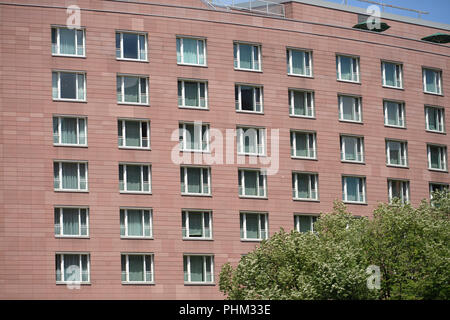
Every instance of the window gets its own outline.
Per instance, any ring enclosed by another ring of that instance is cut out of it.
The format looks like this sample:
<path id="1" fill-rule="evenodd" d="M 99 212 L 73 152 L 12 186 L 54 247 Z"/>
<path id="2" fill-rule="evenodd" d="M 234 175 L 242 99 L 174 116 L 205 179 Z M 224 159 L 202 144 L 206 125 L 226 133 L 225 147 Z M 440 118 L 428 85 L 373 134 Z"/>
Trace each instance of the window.
<path id="1" fill-rule="evenodd" d="M 86 101 L 86 74 L 82 72 L 74 72 L 52 71 L 52 94 L 53 100 L 81 101 Z"/>
<path id="2" fill-rule="evenodd" d="M 180 64 L 197 65 L 202 66 L 206 66 L 206 40 L 204 39 L 178 37 L 176 38 L 177 54 L 177 63 Z"/>
<path id="3" fill-rule="evenodd" d="M 69 253 L 57 253 L 55 256 L 56 282 L 59 283 L 89 283 L 90 279 L 90 259 L 89 254 Z"/>
<path id="4" fill-rule="evenodd" d="M 423 80 L 424 92 L 427 93 L 438 94 L 442 94 L 442 71 L 440 70 L 425 68 L 423 68 Z"/>
<path id="5" fill-rule="evenodd" d="M 87 146 L 87 119 L 83 117 L 61 116 L 53 116 L 53 141 L 54 145 L 84 146 Z"/>
<path id="6" fill-rule="evenodd" d="M 260 241 L 264 240 L 268 238 L 268 218 L 266 213 L 260 213 L 240 212 L 240 220 L 241 240 L 251 240 Z"/>
<path id="7" fill-rule="evenodd" d="M 291 89 L 289 92 L 289 97 L 290 115 L 298 117 L 307 117 L 311 118 L 315 116 L 314 107 L 314 93 L 310 91 L 304 91 Z"/>
<path id="8" fill-rule="evenodd" d="M 239 155 L 247 155 L 260 156 L 265 155 L 265 128 L 249 127 L 237 127 L 237 147 Z"/>
<path id="9" fill-rule="evenodd" d="M 152 238 L 152 209 L 125 208 L 120 208 L 120 236 L 123 238 Z"/>
<path id="10" fill-rule="evenodd" d="M 341 121 L 362 122 L 361 99 L 360 97 L 340 95 L 338 98 L 339 102 L 339 118 Z"/>
<path id="11" fill-rule="evenodd" d="M 394 88 L 403 88 L 403 79 L 402 64 L 382 61 L 382 70 L 383 86 Z"/>
<path id="12" fill-rule="evenodd" d="M 318 217 L 314 215 L 295 215 L 294 217 L 294 221 L 295 229 L 296 231 L 304 233 L 309 232 L 313 232 L 314 230 L 314 224 L 317 220 Z"/>
<path id="13" fill-rule="evenodd" d="M 390 202 L 395 198 L 396 198 L 400 199 L 402 203 L 406 203 L 409 202 L 409 181 L 397 180 L 388 179 L 388 188 L 389 202 Z"/>
<path id="14" fill-rule="evenodd" d="M 351 162 L 360 162 L 360 163 L 364 162 L 364 137 L 351 136 L 341 135 L 340 139 L 341 145 L 341 160 Z"/>
<path id="15" fill-rule="evenodd" d="M 120 192 L 124 193 L 128 192 L 133 193 L 151 193 L 151 166 L 146 164 L 119 164 L 119 182 Z"/>
<path id="16" fill-rule="evenodd" d="M 85 57 L 85 33 L 84 29 L 71 29 L 63 27 L 51 27 L 52 49 L 52 55 L 61 55 Z"/>
<path id="17" fill-rule="evenodd" d="M 287 71 L 289 75 L 295 75 L 311 77 L 312 75 L 312 54 L 310 51 L 291 49 L 287 49 Z"/>
<path id="18" fill-rule="evenodd" d="M 54 218 L 55 236 L 60 237 L 68 236 L 69 237 L 87 237 L 89 234 L 89 229 L 88 208 L 61 207 L 57 207 L 59 208 L 54 208 Z"/>
<path id="19" fill-rule="evenodd" d="M 406 127 L 405 120 L 405 112 L 404 103 L 392 101 L 386 101 L 388 100 L 384 101 L 384 122 L 386 126 L 395 127 L 399 127 L 404 128 Z"/>
<path id="20" fill-rule="evenodd" d="M 201 152 L 205 152 L 209 151 L 209 124 L 204 124 L 200 122 L 196 123 L 179 123 L 179 134 L 180 150 L 183 151 L 194 152 L 192 151 Z"/>
<path id="21" fill-rule="evenodd" d="M 210 195 L 211 193 L 210 169 L 206 167 L 181 167 L 180 171 L 181 193 L 187 195 Z"/>
<path id="22" fill-rule="evenodd" d="M 183 210 L 182 213 L 182 235 L 183 239 L 212 239 L 212 215 L 210 211 Z"/>
<path id="23" fill-rule="evenodd" d="M 291 155 L 293 158 L 316 159 L 316 132 L 311 132 L 291 131 Z"/>
<path id="24" fill-rule="evenodd" d="M 316 201 L 319 199 L 318 194 L 318 173 L 292 172 L 292 178 L 293 196 L 294 200 L 309 200 Z"/>
<path id="25" fill-rule="evenodd" d="M 237 43 L 237 41 L 234 45 L 234 68 L 236 69 L 256 71 L 261 71 L 261 46 L 256 44 Z"/>
<path id="26" fill-rule="evenodd" d="M 445 113 L 444 108 L 430 106 L 426 106 L 425 108 L 426 130 L 436 132 L 444 133 L 445 131 Z"/>
<path id="27" fill-rule="evenodd" d="M 267 180 L 266 182 L 267 176 L 263 170 L 256 169 L 238 169 L 238 177 L 239 195 L 242 197 L 267 197 Z"/>
<path id="28" fill-rule="evenodd" d="M 241 85 L 235 84 L 235 105 L 236 111 L 242 112 L 246 112 L 263 113 L 263 90 L 261 86 L 257 86 Z"/>
<path id="29" fill-rule="evenodd" d="M 432 170 L 447 171 L 447 147 L 445 146 L 433 145 L 429 144 L 427 145 L 428 163 L 428 169 Z"/>
<path id="30" fill-rule="evenodd" d="M 140 76 L 133 76 L 117 75 L 117 102 L 127 104 L 139 104 L 148 105 L 148 78 Z"/>
<path id="31" fill-rule="evenodd" d="M 152 283 L 154 282 L 153 273 L 153 254 L 136 254 L 121 254 L 121 259 L 122 281 L 123 284 L 137 284 Z"/>
<path id="32" fill-rule="evenodd" d="M 337 79 L 343 81 L 360 82 L 359 59 L 358 57 L 338 55 L 337 54 L 336 59 Z"/>
<path id="33" fill-rule="evenodd" d="M 183 255 L 184 282 L 190 284 L 210 284 L 214 283 L 214 257 L 211 255 Z"/>
<path id="34" fill-rule="evenodd" d="M 431 183 L 431 182 L 429 183 L 430 199 L 433 199 L 433 193 L 437 191 L 442 191 L 440 192 L 447 190 L 448 192 L 449 188 L 449 185 L 444 183 Z"/>
<path id="35" fill-rule="evenodd" d="M 197 108 L 206 109 L 208 108 L 207 95 L 207 81 L 180 80 L 178 81 L 178 106 L 181 108 Z"/>
<path id="36" fill-rule="evenodd" d="M 88 166 L 87 162 L 74 162 L 58 161 L 54 163 L 54 191 L 88 191 Z"/>
<path id="37" fill-rule="evenodd" d="M 147 35 L 144 33 L 120 32 L 116 32 L 116 58 L 122 60 L 147 61 Z"/>
<path id="38" fill-rule="evenodd" d="M 140 120 L 122 119 L 118 119 L 118 144 L 120 148 L 135 148 L 150 149 L 150 122 L 147 120 Z"/>
<path id="39" fill-rule="evenodd" d="M 408 165 L 407 152 L 407 142 L 401 141 L 386 140 L 386 157 L 387 165 L 396 166 L 400 166 L 405 167 Z"/>
<path id="40" fill-rule="evenodd" d="M 365 177 L 347 176 L 343 176 L 342 179 L 343 201 L 350 203 L 366 203 L 366 179 Z"/>

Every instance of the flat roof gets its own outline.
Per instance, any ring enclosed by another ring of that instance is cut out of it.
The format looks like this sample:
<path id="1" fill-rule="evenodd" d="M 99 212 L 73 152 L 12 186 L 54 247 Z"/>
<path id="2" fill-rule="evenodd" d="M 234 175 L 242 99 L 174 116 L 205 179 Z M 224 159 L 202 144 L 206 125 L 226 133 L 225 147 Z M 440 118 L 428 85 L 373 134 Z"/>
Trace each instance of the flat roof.
<path id="1" fill-rule="evenodd" d="M 366 9 L 332 2 L 321 0 L 270 0 L 270 2 L 277 3 L 285 3 L 294 2 L 311 5 L 328 8 L 355 13 L 367 15 Z M 436 22 L 431 21 L 418 18 L 409 17 L 391 13 L 381 12 L 381 18 L 419 25 L 429 27 L 447 30 L 450 30 L 450 25 L 448 24 Z"/>

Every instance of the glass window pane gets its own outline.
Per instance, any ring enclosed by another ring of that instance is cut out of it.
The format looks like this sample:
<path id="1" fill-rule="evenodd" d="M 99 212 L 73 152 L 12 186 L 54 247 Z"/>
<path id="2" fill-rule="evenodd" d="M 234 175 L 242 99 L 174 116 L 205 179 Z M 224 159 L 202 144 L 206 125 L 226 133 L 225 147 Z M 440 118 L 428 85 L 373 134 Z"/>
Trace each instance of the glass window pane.
<path id="1" fill-rule="evenodd" d="M 307 115 L 305 101 L 305 97 L 306 93 L 304 92 L 294 91 L 293 96 L 294 94 L 294 115 Z"/>
<path id="2" fill-rule="evenodd" d="M 59 29 L 60 35 L 60 53 L 63 54 L 74 55 L 76 54 L 75 43 L 75 29 L 71 29 L 61 28 Z"/>
<path id="3" fill-rule="evenodd" d="M 197 47 L 197 40 L 195 39 L 183 38 L 183 51 L 184 63 L 194 64 L 198 64 Z"/>
<path id="4" fill-rule="evenodd" d="M 254 89 L 253 87 L 245 86 L 241 86 L 241 110 L 250 111 L 254 111 Z"/>
<path id="5" fill-rule="evenodd" d="M 140 255 L 130 255 L 128 256 L 129 276 L 129 281 L 144 281 L 144 272 L 143 268 L 144 268 L 143 262 L 144 260 L 144 256 Z"/>
<path id="6" fill-rule="evenodd" d="M 307 157 L 309 156 L 308 151 L 308 135 L 304 133 L 295 133 L 296 137 L 296 144 L 295 149 L 296 147 L 296 156 L 303 157 Z"/>
<path id="7" fill-rule="evenodd" d="M 438 92 L 437 83 L 437 72 L 436 72 L 433 70 L 425 69 L 426 91 L 429 92 L 436 93 Z"/>
<path id="8" fill-rule="evenodd" d="M 244 171 L 245 194 L 245 195 L 250 196 L 256 196 L 258 195 L 257 190 L 257 177 L 259 173 L 256 171 Z"/>
<path id="9" fill-rule="evenodd" d="M 128 232 L 128 236 L 143 236 L 142 214 L 142 210 L 127 210 L 127 218 Z"/>
<path id="10" fill-rule="evenodd" d="M 80 257 L 79 255 L 69 254 L 65 254 L 64 257 L 64 280 L 67 281 L 81 281 L 80 276 L 81 273 L 80 268 Z"/>
<path id="11" fill-rule="evenodd" d="M 300 232 L 307 232 L 312 231 L 311 226 L 311 217 L 309 216 L 298 216 L 300 226 Z"/>
<path id="12" fill-rule="evenodd" d="M 241 44 L 239 44 L 240 56 L 239 55 L 240 64 L 240 68 L 248 69 L 252 69 L 252 52 L 253 50 L 251 45 Z"/>
<path id="13" fill-rule="evenodd" d="M 205 280 L 204 277 L 203 261 L 203 257 L 201 256 L 190 256 L 190 261 L 191 281 L 194 282 L 201 282 Z"/>
<path id="14" fill-rule="evenodd" d="M 126 142 L 126 146 L 131 147 L 140 147 L 140 141 L 141 123 L 138 121 L 126 121 L 125 124 L 125 133 L 126 137 L 125 142 Z"/>
<path id="15" fill-rule="evenodd" d="M 258 225 L 259 223 L 257 214 L 246 214 L 246 225 L 247 239 L 257 239 L 259 238 Z"/>
<path id="16" fill-rule="evenodd" d="M 77 144 L 77 119 L 75 118 L 61 118 L 61 143 L 68 144 Z"/>
<path id="17" fill-rule="evenodd" d="M 188 192 L 191 193 L 201 193 L 201 168 L 187 168 L 188 172 L 187 171 L 188 181 Z"/>
<path id="18" fill-rule="evenodd" d="M 64 208 L 63 210 L 62 208 L 63 214 L 63 234 L 66 235 L 78 235 L 80 234 L 79 229 L 79 214 L 78 209 L 74 208 Z"/>
<path id="19" fill-rule="evenodd" d="M 400 125 L 399 113 L 399 109 L 400 105 L 398 103 L 392 102 L 386 102 L 387 106 L 387 121 L 388 125 Z"/>
<path id="20" fill-rule="evenodd" d="M 385 73 L 385 85 L 390 86 L 396 86 L 396 65 L 391 63 L 384 63 Z"/>
<path id="21" fill-rule="evenodd" d="M 340 78 L 342 80 L 352 80 L 352 71 L 353 73 L 352 66 L 352 59 L 353 58 L 349 57 L 340 56 L 340 65 L 341 69 Z"/>
<path id="22" fill-rule="evenodd" d="M 304 75 L 305 73 L 304 58 L 305 53 L 301 51 L 293 50 L 292 51 L 292 73 L 295 74 Z"/>
<path id="23" fill-rule="evenodd" d="M 194 82 L 184 82 L 185 86 L 185 106 L 199 106 L 198 87 L 198 83 Z"/>
<path id="24" fill-rule="evenodd" d="M 62 188 L 65 189 L 78 189 L 78 164 L 76 163 L 61 163 L 62 167 Z"/>
<path id="25" fill-rule="evenodd" d="M 190 213 L 189 216 L 189 236 L 192 237 L 201 237 L 203 236 L 202 219 L 202 214 L 200 213 Z"/>
<path id="26" fill-rule="evenodd" d="M 347 195 L 347 201 L 358 201 L 359 199 L 358 195 L 359 191 L 358 186 L 359 178 L 353 177 L 346 177 L 346 183 L 347 187 L 346 191 Z"/>
<path id="27" fill-rule="evenodd" d="M 77 74 L 75 73 L 71 73 L 61 72 L 60 75 L 60 84 L 61 88 L 60 97 L 64 99 L 76 99 L 77 97 L 77 93 L 76 78 Z"/>
<path id="28" fill-rule="evenodd" d="M 127 186 L 127 191 L 142 191 L 141 178 L 141 166 L 135 165 L 128 165 L 126 166 L 126 170 L 127 182 L 126 180 Z"/>
<path id="29" fill-rule="evenodd" d="M 341 96 L 342 110 L 342 119 L 347 120 L 357 120 L 354 114 L 354 108 L 355 98 L 347 96 Z"/>
<path id="30" fill-rule="evenodd" d="M 124 100 L 126 102 L 135 102 L 135 103 L 139 102 L 139 78 L 137 77 L 124 77 L 124 91 L 125 95 Z"/>
<path id="31" fill-rule="evenodd" d="M 130 59 L 138 59 L 138 35 L 136 34 L 123 33 L 123 58 Z"/>

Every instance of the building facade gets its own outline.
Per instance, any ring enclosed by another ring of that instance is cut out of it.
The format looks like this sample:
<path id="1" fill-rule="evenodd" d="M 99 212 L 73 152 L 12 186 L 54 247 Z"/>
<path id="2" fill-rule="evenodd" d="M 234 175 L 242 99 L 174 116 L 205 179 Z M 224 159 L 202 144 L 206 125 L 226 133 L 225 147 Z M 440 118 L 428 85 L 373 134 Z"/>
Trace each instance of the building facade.
<path id="1" fill-rule="evenodd" d="M 319 213 L 331 211 L 334 200 L 343 200 L 354 215 L 369 216 L 378 203 L 398 197 L 415 205 L 430 197 L 430 190 L 448 187 L 448 122 L 450 46 L 421 40 L 434 33 L 449 33 L 450 26 L 387 14 L 381 20 L 391 27 L 382 33 L 354 28 L 366 16 L 357 9 L 314 0 L 280 1 L 272 13 L 219 7 L 203 1 L 116 1 L 112 0 L 44 1 L 22 0 L 0 3 L 0 138 L 1 142 L 0 289 L 1 299 L 222 299 L 217 278 L 224 262 L 237 263 L 242 255 L 254 249 L 258 243 L 280 229 L 309 231 Z"/>

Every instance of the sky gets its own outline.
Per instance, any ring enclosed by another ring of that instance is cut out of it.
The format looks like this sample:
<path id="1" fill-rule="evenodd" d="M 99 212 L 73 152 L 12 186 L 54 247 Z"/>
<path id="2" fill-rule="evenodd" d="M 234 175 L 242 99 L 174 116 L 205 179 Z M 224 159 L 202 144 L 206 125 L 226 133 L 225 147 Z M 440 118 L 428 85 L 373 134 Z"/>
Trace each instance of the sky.
<path id="1" fill-rule="evenodd" d="M 422 15 L 422 19 L 427 20 L 449 24 L 450 26 L 450 0 L 371 0 L 377 2 L 382 2 L 386 4 L 407 8 L 423 11 L 429 12 L 430 14 Z M 417 13 L 402 10 L 387 8 L 386 6 L 385 12 L 418 18 Z M 371 5 L 371 4 L 354 0 L 347 0 L 348 5 L 366 8 Z M 345 0 L 325 0 L 328 1 L 342 4 Z"/>

